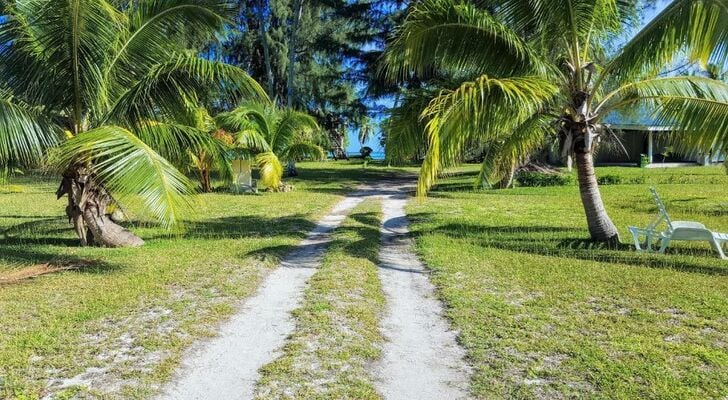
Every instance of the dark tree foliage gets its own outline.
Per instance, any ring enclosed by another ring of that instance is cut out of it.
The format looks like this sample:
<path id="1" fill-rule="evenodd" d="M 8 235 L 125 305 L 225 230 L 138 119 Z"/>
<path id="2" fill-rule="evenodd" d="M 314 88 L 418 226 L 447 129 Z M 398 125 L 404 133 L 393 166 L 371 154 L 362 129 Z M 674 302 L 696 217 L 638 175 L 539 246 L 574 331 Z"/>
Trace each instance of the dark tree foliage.
<path id="1" fill-rule="evenodd" d="M 223 47 L 222 56 L 226 61 L 246 69 L 266 90 L 277 103 L 305 111 L 316 117 L 322 127 L 328 131 L 333 143 L 344 144 L 348 129 L 358 129 L 369 125 L 369 121 L 375 111 L 370 108 L 369 80 L 376 75 L 375 67 L 387 36 L 393 29 L 396 14 L 403 8 L 398 0 L 244 0 L 239 3 L 236 31 Z"/>

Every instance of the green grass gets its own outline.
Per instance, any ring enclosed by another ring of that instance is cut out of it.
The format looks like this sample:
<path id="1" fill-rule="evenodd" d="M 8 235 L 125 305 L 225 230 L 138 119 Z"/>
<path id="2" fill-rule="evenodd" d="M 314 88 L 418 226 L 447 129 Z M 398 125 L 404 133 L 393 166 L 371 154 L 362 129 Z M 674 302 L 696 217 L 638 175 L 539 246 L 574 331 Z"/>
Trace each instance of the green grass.
<path id="1" fill-rule="evenodd" d="M 284 253 L 291 249 L 313 225 L 340 198 L 340 194 L 363 180 L 376 179 L 391 172 L 375 165 L 364 170 L 358 163 L 302 163 L 299 177 L 291 181 L 297 187 L 295 192 L 239 196 L 220 193 L 199 196 L 197 213 L 187 223 L 185 233 L 171 237 L 151 223 L 136 222 L 132 228 L 146 240 L 147 245 L 140 249 L 79 248 L 69 223 L 63 217 L 65 200 L 54 200 L 58 180 L 51 177 L 24 176 L 12 180 L 13 190 L 0 191 L 0 274 L 41 263 L 92 260 L 95 266 L 81 271 L 55 274 L 0 288 L 0 398 L 37 398 L 46 393 L 59 391 L 57 379 L 78 376 L 91 385 L 90 395 L 130 398 L 144 397 L 153 392 L 155 384 L 167 378 L 178 362 L 181 351 L 196 338 L 211 334 L 219 321 L 233 313 L 236 302 L 252 293 L 262 278 Z M 70 387 L 64 393 L 70 395 L 80 390 Z"/>
<path id="2" fill-rule="evenodd" d="M 425 203 L 412 202 L 409 207 L 419 252 L 433 271 L 432 277 L 474 366 L 472 390 L 477 398 L 722 398 L 728 393 L 728 265 L 717 258 L 708 245 L 676 243 L 668 255 L 636 254 L 628 244 L 617 250 L 590 245 L 577 187 L 521 188 L 504 191 L 457 191 L 470 186 L 475 167 L 465 167 L 445 180 Z M 728 232 L 728 195 L 725 172 L 722 168 L 693 168 L 669 170 L 641 170 L 634 168 L 599 168 L 597 175 L 618 174 L 627 177 L 645 173 L 645 184 L 613 185 L 601 188 L 608 211 L 620 229 L 623 242 L 629 242 L 627 225 L 645 225 L 657 212 L 647 189 L 649 183 L 657 186 L 673 219 L 702 221 L 714 230 Z"/>
<path id="3" fill-rule="evenodd" d="M 371 199 L 358 206 L 333 236 L 333 242 L 323 261 L 322 267 L 313 276 L 305 293 L 302 306 L 294 312 L 297 328 L 285 347 L 282 356 L 262 369 L 262 378 L 258 388 L 258 399 L 375 399 L 379 398 L 366 372 L 367 364 L 379 357 L 382 338 L 378 329 L 379 316 L 383 313 L 385 303 L 378 275 L 377 263 L 379 244 L 380 203 Z"/>
<path id="4" fill-rule="evenodd" d="M 677 242 L 668 255 L 636 254 L 627 243 L 616 250 L 590 245 L 576 186 L 471 191 L 477 167 L 466 165 L 444 180 L 425 203 L 412 202 L 408 208 L 418 249 L 427 264 L 475 371 L 471 385 L 475 398 L 723 398 L 728 391 L 728 263 L 717 259 L 707 244 Z M 145 398 L 177 367 L 182 350 L 199 337 L 213 334 L 218 323 L 231 314 L 240 300 L 251 294 L 264 276 L 344 193 L 365 181 L 413 171 L 350 163 L 301 163 L 299 177 L 288 181 L 297 188 L 294 192 L 239 196 L 221 193 L 200 196 L 198 212 L 188 220 L 185 232 L 172 237 L 148 222 L 136 221 L 133 227 L 148 243 L 143 249 L 79 248 L 63 213 L 64 202 L 53 198 L 58 179 L 24 175 L 0 189 L 0 274 L 41 263 L 91 261 L 95 266 L 80 271 L 59 273 L 0 288 L 0 398 L 37 398 L 52 391 L 63 397 Z M 297 328 L 281 358 L 265 367 L 258 395 L 262 398 L 378 398 L 365 369 L 379 355 L 382 340 L 376 324 L 385 306 L 376 267 L 379 238 L 379 203 L 366 201 L 336 233 L 321 270 L 317 271 L 296 314 Z M 625 243 L 629 241 L 627 225 L 646 225 L 657 212 L 646 188 L 655 184 L 674 220 L 698 220 L 719 231 L 728 231 L 728 179 L 723 168 L 693 168 L 642 170 L 635 168 L 600 168 L 597 175 L 619 175 L 626 184 L 602 186 L 603 197 Z M 91 389 L 70 386 L 60 391 L 58 379 L 75 377 Z"/>

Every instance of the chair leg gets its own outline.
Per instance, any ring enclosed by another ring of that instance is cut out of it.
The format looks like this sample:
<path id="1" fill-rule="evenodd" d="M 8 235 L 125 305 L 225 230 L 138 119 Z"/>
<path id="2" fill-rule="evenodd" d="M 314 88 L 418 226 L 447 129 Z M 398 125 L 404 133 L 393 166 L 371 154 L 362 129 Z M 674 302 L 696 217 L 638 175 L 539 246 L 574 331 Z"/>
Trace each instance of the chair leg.
<path id="1" fill-rule="evenodd" d="M 714 238 L 711 242 L 712 246 L 718 253 L 721 259 L 728 260 L 728 258 L 725 254 L 723 250 L 721 241 L 719 241 L 715 239 Z"/>
<path id="2" fill-rule="evenodd" d="M 654 238 L 653 233 L 650 232 L 646 234 L 646 244 L 647 250 L 648 252 L 652 252 L 654 251 L 653 247 L 656 243 L 655 236 Z"/>
<path id="3" fill-rule="evenodd" d="M 661 239 L 661 245 L 659 250 L 659 254 L 660 253 L 664 254 L 668 246 L 669 246 L 670 240 L 669 238 L 664 237 L 662 238 Z"/>
<path id="4" fill-rule="evenodd" d="M 638 251 L 642 251 L 639 234 L 640 233 L 635 230 L 630 228 L 630 232 L 632 235 L 637 252 Z"/>

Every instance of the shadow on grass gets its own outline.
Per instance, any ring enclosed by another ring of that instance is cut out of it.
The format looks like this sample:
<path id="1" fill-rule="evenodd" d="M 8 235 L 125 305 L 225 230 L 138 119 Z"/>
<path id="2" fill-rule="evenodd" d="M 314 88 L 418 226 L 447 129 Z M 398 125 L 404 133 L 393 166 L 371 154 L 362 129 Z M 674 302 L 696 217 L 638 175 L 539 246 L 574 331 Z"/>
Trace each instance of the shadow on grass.
<path id="1" fill-rule="evenodd" d="M 340 248 L 348 255 L 353 257 L 364 258 L 375 264 L 379 264 L 380 221 L 377 212 L 358 212 L 350 215 L 350 218 L 357 222 L 360 226 L 345 226 L 339 229 L 339 234 L 347 239 L 350 235 L 358 239 L 351 240 L 345 240 L 339 239 L 336 243 L 332 244 L 333 248 Z"/>
<path id="2" fill-rule="evenodd" d="M 120 269 L 120 265 L 110 263 L 97 259 L 84 258 L 71 255 L 62 255 L 37 249 L 27 248 L 29 247 L 6 246 L 0 245 L 0 262 L 8 264 L 16 264 L 20 266 L 24 266 L 40 264 L 65 265 L 70 266 L 77 265 L 83 267 L 76 270 L 81 273 L 101 274 Z"/>
<path id="3" fill-rule="evenodd" d="M 322 257 L 327 250 L 340 251 L 349 256 L 359 258 L 365 258 L 374 263 L 378 263 L 379 221 L 377 214 L 373 212 L 360 212 L 351 214 L 350 218 L 362 225 L 355 226 L 342 226 L 329 233 L 334 239 L 323 243 L 319 242 L 291 245 L 282 245 L 266 247 L 242 254 L 246 257 L 252 257 L 267 261 L 272 257 L 276 262 L 285 264 L 288 268 L 310 268 L 310 264 Z M 304 240 L 306 234 L 299 239 Z M 313 224 L 308 231 L 313 230 Z"/>
<path id="4" fill-rule="evenodd" d="M 27 221 L 10 226 L 0 232 L 0 261 L 12 264 L 26 264 L 49 263 L 63 261 L 74 262 L 61 254 L 63 250 L 55 252 L 44 247 L 80 248 L 80 244 L 66 218 L 59 216 Z M 302 239 L 315 225 L 301 214 L 278 218 L 272 218 L 256 216 L 239 216 L 205 220 L 189 224 L 185 232 L 177 236 L 158 231 L 142 237 L 149 243 L 156 240 L 225 239 L 263 238 L 281 236 Z M 99 262 L 101 270 L 110 270 L 116 267 Z M 136 222 L 131 229 L 145 225 Z M 277 253 L 284 254 L 287 249 L 279 249 Z"/>
<path id="5" fill-rule="evenodd" d="M 80 265 L 84 267 L 76 270 L 83 273 L 103 273 L 121 268 L 121 266 L 96 259 L 89 259 L 67 254 L 62 254 L 62 251 L 54 251 L 43 246 L 48 246 L 68 248 L 80 248 L 79 240 L 73 236 L 73 230 L 65 217 L 59 216 L 46 216 L 38 219 L 17 224 L 0 231 L 0 263 L 21 266 L 30 266 L 40 264 Z"/>
<path id="6" fill-rule="evenodd" d="M 708 249 L 682 248 L 670 249 L 673 256 L 667 255 L 638 253 L 633 250 L 633 246 L 622 243 L 615 246 L 595 243 L 576 235 L 586 235 L 585 231 L 573 228 L 540 226 L 491 226 L 457 223 L 438 226 L 434 231 L 452 238 L 464 239 L 479 246 L 538 255 L 591 261 L 644 266 L 652 268 L 664 268 L 713 275 L 728 275 L 728 268 L 715 265 L 697 263 L 684 257 L 677 258 L 673 255 L 686 255 L 715 258 L 715 253 Z M 414 217 L 418 219 L 428 218 L 420 214 Z M 418 236 L 422 232 L 415 232 Z"/>
<path id="7" fill-rule="evenodd" d="M 0 232 L 0 246 L 44 245 L 70 247 L 79 247 L 79 240 L 72 237 L 64 237 L 65 234 L 73 231 L 70 224 L 66 225 L 67 221 L 66 217 L 58 216 L 53 217 L 49 216 L 13 225 L 1 231 Z"/>
<path id="8" fill-rule="evenodd" d="M 394 169 L 379 167 L 364 168 L 363 166 L 352 166 L 352 168 L 316 168 L 310 169 L 303 167 L 299 169 L 299 176 L 292 178 L 287 178 L 286 181 L 293 184 L 294 186 L 300 184 L 305 186 L 305 190 L 311 192 L 338 194 L 349 192 L 355 188 L 358 184 L 397 179 L 416 179 L 416 175 Z M 333 185 L 341 185 L 341 187 L 330 187 Z"/>
<path id="9" fill-rule="evenodd" d="M 190 222 L 182 238 L 233 238 L 287 236 L 302 238 L 316 225 L 301 214 L 279 217 L 248 216 L 244 215 Z"/>

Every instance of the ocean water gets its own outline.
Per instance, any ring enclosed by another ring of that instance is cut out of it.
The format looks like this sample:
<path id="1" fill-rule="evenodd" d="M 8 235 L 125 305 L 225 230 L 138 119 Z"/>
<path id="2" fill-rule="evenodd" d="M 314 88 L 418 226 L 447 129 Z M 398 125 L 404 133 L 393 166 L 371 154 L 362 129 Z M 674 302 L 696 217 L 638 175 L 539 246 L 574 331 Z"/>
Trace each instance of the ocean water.
<path id="1" fill-rule="evenodd" d="M 385 152 L 372 152 L 371 156 L 373 160 L 384 160 L 385 158 Z M 347 154 L 351 157 L 359 157 L 362 155 L 357 151 L 351 152 L 351 151 Z"/>

